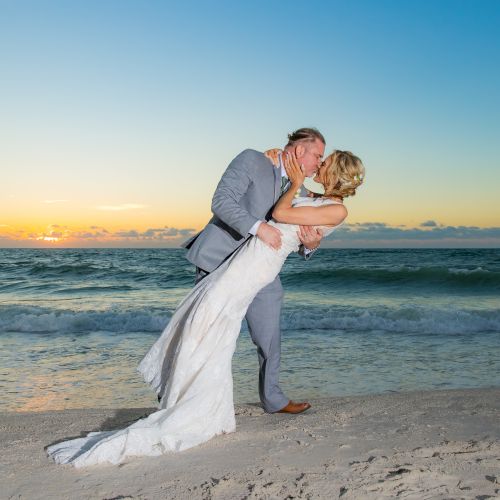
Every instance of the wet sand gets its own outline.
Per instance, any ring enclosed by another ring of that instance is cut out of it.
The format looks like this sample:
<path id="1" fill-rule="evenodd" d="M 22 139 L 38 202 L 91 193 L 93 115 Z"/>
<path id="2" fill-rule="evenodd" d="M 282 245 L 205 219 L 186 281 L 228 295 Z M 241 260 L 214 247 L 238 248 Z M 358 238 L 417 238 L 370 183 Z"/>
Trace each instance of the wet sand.
<path id="1" fill-rule="evenodd" d="M 347 499 L 374 498 L 455 499 L 500 498 L 500 388 L 416 392 L 332 398 L 311 401 L 314 407 L 306 413 L 295 416 L 281 414 L 267 415 L 257 404 L 237 405 L 237 432 L 219 436 L 200 446 L 177 454 L 131 459 L 120 466 L 104 465 L 76 469 L 70 465 L 56 465 L 46 455 L 44 448 L 52 443 L 98 430 L 120 428 L 151 412 L 154 408 L 75 410 L 28 413 L 0 413 L 0 441 L 2 445 L 0 485 L 1 497 L 11 499 L 183 499 L 338 498 Z"/>

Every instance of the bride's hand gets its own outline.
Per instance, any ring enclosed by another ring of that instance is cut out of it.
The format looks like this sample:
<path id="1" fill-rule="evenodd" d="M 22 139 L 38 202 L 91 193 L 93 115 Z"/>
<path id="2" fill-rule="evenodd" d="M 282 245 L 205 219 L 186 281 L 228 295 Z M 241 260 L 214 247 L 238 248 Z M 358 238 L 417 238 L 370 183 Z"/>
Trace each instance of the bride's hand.
<path id="1" fill-rule="evenodd" d="M 282 153 L 282 150 L 278 148 L 273 148 L 275 149 L 271 149 L 264 152 L 264 155 L 272 162 L 274 166 L 278 166 L 279 164 L 278 158 L 280 153 Z"/>
<path id="2" fill-rule="evenodd" d="M 299 163 L 294 153 L 286 153 L 284 162 L 284 166 L 288 177 L 291 183 L 296 187 L 300 187 L 303 183 L 305 179 L 305 173 L 302 167 Z"/>

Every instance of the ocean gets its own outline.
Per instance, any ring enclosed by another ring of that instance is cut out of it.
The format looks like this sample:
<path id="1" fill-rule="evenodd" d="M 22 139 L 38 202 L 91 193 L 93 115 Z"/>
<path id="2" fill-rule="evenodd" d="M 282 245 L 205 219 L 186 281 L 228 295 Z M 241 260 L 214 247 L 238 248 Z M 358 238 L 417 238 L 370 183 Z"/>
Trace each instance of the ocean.
<path id="1" fill-rule="evenodd" d="M 293 254 L 280 274 L 286 294 L 282 314 L 282 348 L 281 385 L 291 399 L 295 399 L 432 389 L 500 386 L 500 249 L 321 249 L 308 262 Z M 171 314 L 193 284 L 194 267 L 185 260 L 183 249 L 0 249 L 0 411 L 36 411 L 75 408 L 114 408 L 156 406 L 156 398 L 136 370 L 137 365 L 168 322 Z M 235 402 L 258 402 L 258 363 L 255 349 L 244 323 L 233 362 Z"/>

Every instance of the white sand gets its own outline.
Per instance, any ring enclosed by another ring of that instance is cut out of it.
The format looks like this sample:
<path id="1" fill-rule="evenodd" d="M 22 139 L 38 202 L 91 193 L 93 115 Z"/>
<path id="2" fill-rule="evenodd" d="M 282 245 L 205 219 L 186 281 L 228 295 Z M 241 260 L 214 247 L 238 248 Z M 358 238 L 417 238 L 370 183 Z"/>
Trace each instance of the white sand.
<path id="1" fill-rule="evenodd" d="M 1 451 L 0 497 L 22 499 L 165 499 L 322 498 L 363 499 L 367 498 L 456 499 L 500 498 L 500 388 L 486 389 L 431 391 L 369 396 L 343 397 L 312 401 L 314 407 L 302 415 L 265 414 L 256 404 L 237 407 L 237 432 L 217 437 L 204 445 L 178 454 L 133 459 L 120 466 L 97 466 L 81 469 L 54 464 L 45 454 L 44 447 L 54 442 L 93 431 L 121 427 L 148 413 L 153 409 L 77 410 L 36 413 L 0 413 Z"/>

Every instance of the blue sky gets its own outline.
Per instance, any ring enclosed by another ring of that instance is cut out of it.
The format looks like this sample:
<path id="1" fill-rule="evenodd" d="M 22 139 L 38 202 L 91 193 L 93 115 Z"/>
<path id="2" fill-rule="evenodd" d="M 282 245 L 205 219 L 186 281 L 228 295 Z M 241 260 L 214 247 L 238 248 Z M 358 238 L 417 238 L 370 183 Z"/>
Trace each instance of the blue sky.
<path id="1" fill-rule="evenodd" d="M 438 227 L 469 228 L 470 238 L 455 230 L 451 245 L 499 246 L 500 204 L 498 200 L 499 164 L 495 148 L 500 138 L 500 49 L 500 2 L 496 1 L 258 1 L 249 2 L 69 1 L 19 1 L 0 1 L 0 54 L 2 62 L 0 134 L 1 138 L 0 246 L 53 245 L 57 239 L 45 240 L 43 235 L 62 234 L 60 245 L 177 245 L 188 229 L 199 229 L 208 220 L 211 196 L 228 161 L 244 148 L 264 149 L 284 145 L 287 133 L 300 126 L 317 126 L 327 138 L 327 152 L 334 148 L 351 150 L 362 158 L 367 170 L 366 183 L 348 203 L 350 224 L 372 230 L 372 244 L 394 246 L 405 243 L 380 227 L 434 230 L 421 224 L 432 219 Z M 448 244 L 449 239 L 419 238 L 416 232 L 415 246 Z M 155 228 L 170 235 L 163 238 L 145 237 Z M 92 227 L 101 234 L 117 234 L 114 240 L 99 239 Z"/>

